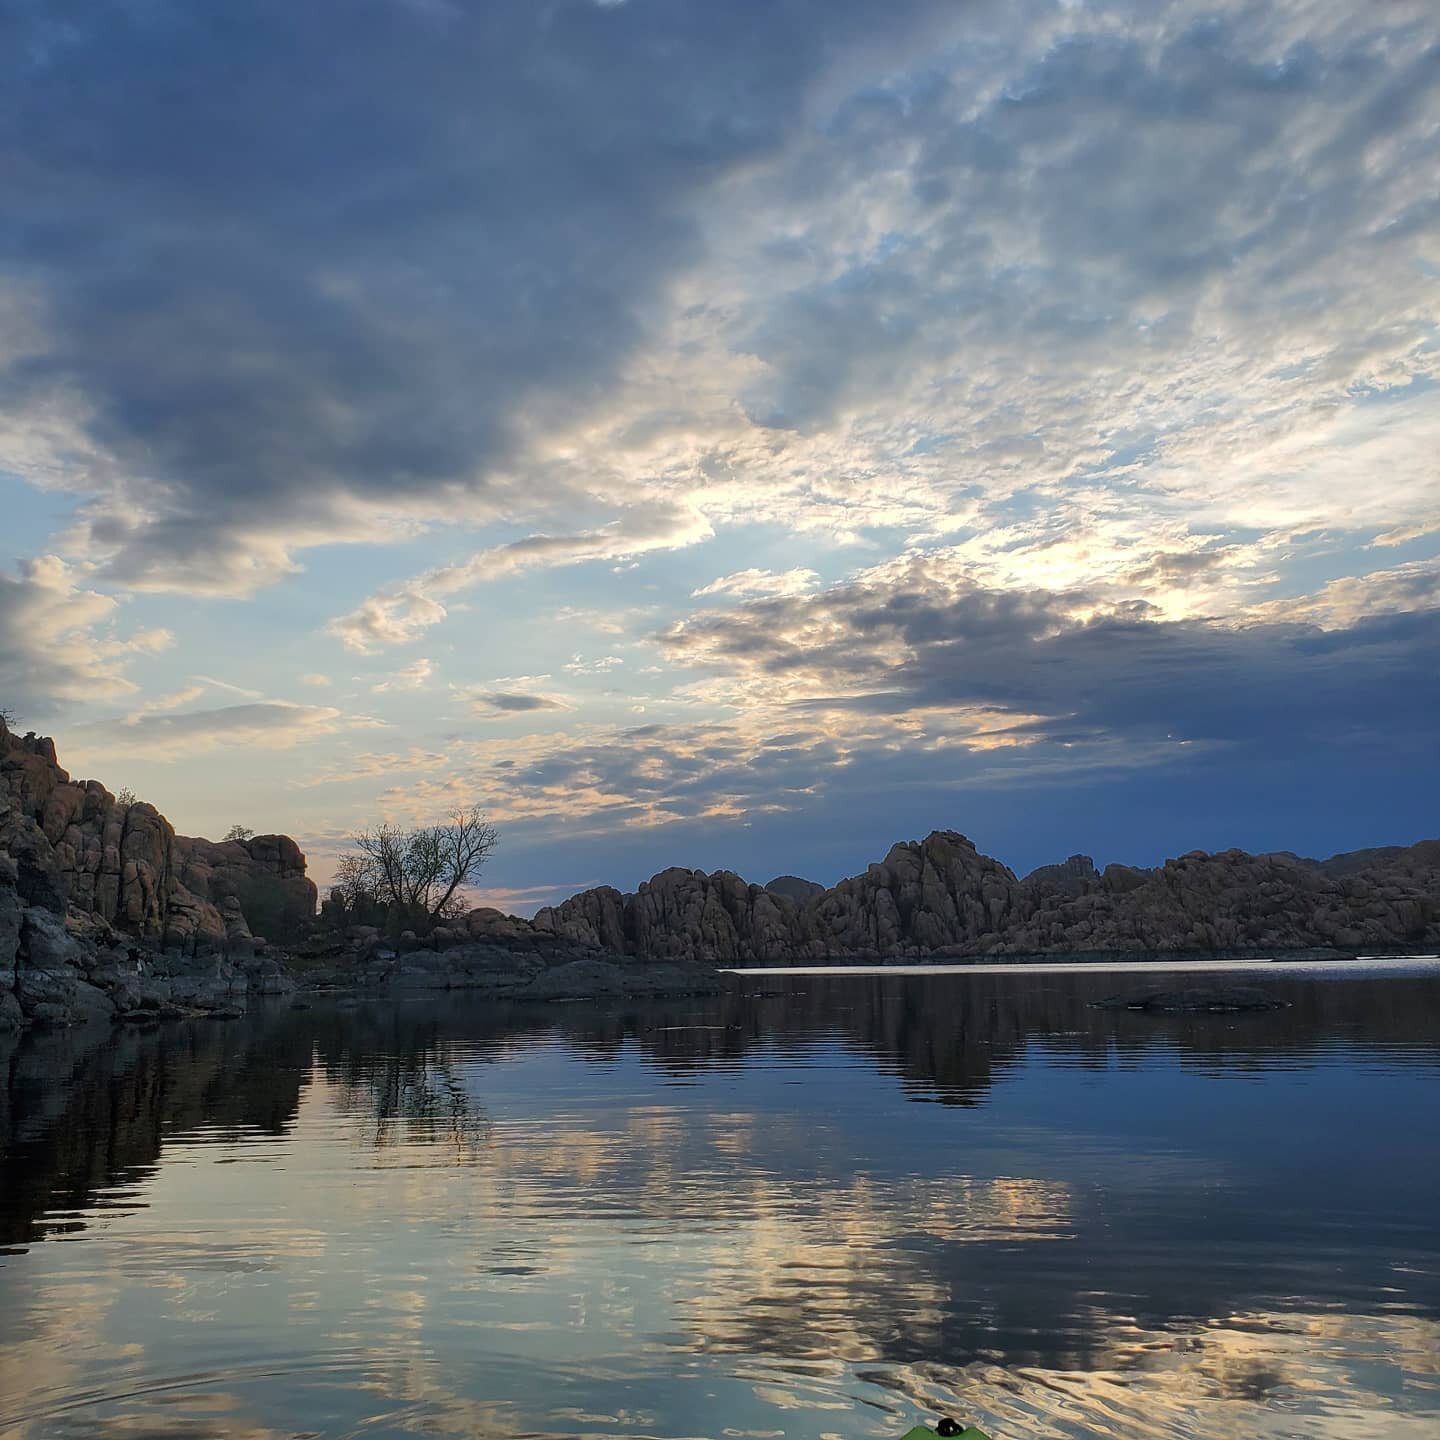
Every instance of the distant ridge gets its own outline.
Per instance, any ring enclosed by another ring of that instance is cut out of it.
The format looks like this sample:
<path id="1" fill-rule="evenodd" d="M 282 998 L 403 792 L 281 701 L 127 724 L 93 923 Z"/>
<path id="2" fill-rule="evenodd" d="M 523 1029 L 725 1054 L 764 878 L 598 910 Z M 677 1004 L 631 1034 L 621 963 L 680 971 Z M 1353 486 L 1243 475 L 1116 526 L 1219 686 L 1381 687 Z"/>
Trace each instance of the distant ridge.
<path id="1" fill-rule="evenodd" d="M 895 844 L 881 862 L 827 890 L 790 875 L 756 886 L 731 873 L 668 868 L 628 895 L 608 887 L 583 892 L 536 915 L 535 926 L 561 937 L 642 958 L 699 959 L 722 963 L 798 963 L 821 960 L 949 959 L 990 955 L 1262 953 L 1311 950 L 1340 954 L 1365 949 L 1440 949 L 1440 840 L 1340 854 L 1319 862 L 1284 853 L 1190 852 L 1151 870 L 1113 864 L 1100 871 L 1087 855 L 1036 869 L 1022 879 L 956 831 L 935 831 L 923 840 Z"/>

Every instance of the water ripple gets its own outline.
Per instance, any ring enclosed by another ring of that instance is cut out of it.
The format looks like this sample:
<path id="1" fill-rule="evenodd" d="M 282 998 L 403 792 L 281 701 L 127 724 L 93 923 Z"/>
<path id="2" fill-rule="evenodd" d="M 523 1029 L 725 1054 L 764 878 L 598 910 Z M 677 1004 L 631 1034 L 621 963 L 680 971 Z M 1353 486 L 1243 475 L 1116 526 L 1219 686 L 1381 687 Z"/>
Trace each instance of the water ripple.
<path id="1" fill-rule="evenodd" d="M 474 1436 L 892 1440 L 916 1419 L 957 1412 L 999 1437 L 1418 1437 L 1440 1424 L 1440 1025 L 1440 984 L 1432 974 L 1266 975 L 1290 1008 L 1258 1016 L 1144 1017 L 1089 1008 L 1114 977 L 1039 974 L 782 978 L 764 995 L 651 1007 L 510 1011 L 450 1004 L 271 1013 L 232 1026 L 178 1027 L 142 1038 L 30 1040 L 10 1052 L 0 1134 L 0 1440 L 128 1436 L 243 1440 Z"/>

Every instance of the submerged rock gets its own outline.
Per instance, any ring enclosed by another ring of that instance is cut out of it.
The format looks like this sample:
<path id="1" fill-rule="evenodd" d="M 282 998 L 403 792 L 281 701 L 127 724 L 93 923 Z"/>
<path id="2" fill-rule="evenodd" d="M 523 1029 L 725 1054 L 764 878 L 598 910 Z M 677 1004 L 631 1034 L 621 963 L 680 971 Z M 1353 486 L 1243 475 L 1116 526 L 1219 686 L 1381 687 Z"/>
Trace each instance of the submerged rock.
<path id="1" fill-rule="evenodd" d="M 1176 990 L 1153 990 L 1106 998 L 1092 1003 L 1094 1008 L 1133 1011 L 1147 1013 L 1222 1014 L 1269 1011 L 1287 1008 L 1289 1003 L 1254 987 L 1229 986 L 1216 988 L 1193 987 Z"/>

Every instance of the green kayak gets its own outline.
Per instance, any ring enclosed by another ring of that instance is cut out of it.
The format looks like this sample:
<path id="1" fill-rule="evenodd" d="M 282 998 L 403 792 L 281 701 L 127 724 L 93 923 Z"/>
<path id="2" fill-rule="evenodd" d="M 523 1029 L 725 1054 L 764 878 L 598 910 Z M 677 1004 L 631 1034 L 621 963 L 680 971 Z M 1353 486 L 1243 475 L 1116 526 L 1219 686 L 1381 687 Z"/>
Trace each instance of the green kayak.
<path id="1" fill-rule="evenodd" d="M 903 1436 L 901 1440 L 991 1440 L 986 1434 L 977 1427 L 946 1418 L 939 1421 L 934 1428 L 923 1425 L 914 1426 Z"/>

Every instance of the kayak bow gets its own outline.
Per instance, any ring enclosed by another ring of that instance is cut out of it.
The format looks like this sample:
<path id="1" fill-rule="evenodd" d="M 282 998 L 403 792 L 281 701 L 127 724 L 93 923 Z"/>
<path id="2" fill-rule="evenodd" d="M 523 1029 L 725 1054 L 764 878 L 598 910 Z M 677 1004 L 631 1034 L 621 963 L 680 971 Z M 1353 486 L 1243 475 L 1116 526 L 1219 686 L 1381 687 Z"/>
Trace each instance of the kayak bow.
<path id="1" fill-rule="evenodd" d="M 991 1440 L 986 1434 L 977 1427 L 968 1424 L 963 1425 L 947 1417 L 940 1420 L 933 1429 L 924 1425 L 914 1426 L 903 1436 L 901 1440 Z"/>

